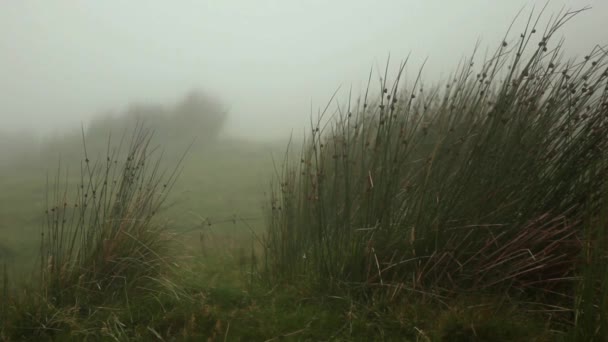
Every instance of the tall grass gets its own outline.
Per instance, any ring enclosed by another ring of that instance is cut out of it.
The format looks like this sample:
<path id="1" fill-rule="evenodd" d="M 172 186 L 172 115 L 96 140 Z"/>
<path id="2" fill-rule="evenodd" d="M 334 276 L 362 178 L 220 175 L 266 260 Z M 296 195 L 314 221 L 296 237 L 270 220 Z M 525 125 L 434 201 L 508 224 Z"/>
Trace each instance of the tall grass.
<path id="1" fill-rule="evenodd" d="M 480 62 L 475 52 L 442 85 L 428 88 L 423 81 L 422 69 L 410 84 L 402 86 L 406 62 L 392 78 L 387 71 L 381 76 L 377 91 L 370 86 L 364 97 L 331 113 L 328 106 L 319 116 L 297 161 L 287 157 L 272 191 L 271 208 L 265 244 L 268 275 L 275 280 L 310 283 L 324 289 L 345 289 L 369 294 L 382 293 L 392 299 L 409 292 L 440 296 L 488 291 L 537 299 L 540 304 L 564 307 L 573 300 L 581 268 L 581 255 L 585 248 L 585 231 L 591 229 L 595 237 L 604 226 L 587 224 L 587 218 L 600 215 L 605 181 L 608 113 L 607 52 L 598 46 L 580 60 L 562 59 L 563 41 L 553 37 L 580 11 L 559 13 L 542 29 L 541 16 L 530 15 L 518 37 L 511 38 L 510 30 L 494 52 Z"/>
<path id="2" fill-rule="evenodd" d="M 170 245 L 169 237 L 163 226 L 153 220 L 175 181 L 179 165 L 170 174 L 160 169 L 161 158 L 154 156 L 155 148 L 149 144 L 153 133 L 138 125 L 128 142 L 123 139 L 118 147 L 111 148 L 108 141 L 107 157 L 97 162 L 89 160 L 85 142 L 84 159 L 81 166 L 80 179 L 74 191 L 70 193 L 69 177 L 62 183 L 59 169 L 55 180 L 48 186 L 46 219 L 41 248 L 41 280 L 46 296 L 56 301 L 73 300 L 76 293 L 97 294 L 104 298 L 125 296 L 125 290 L 143 286 L 152 282 L 158 282 L 164 267 L 170 263 L 166 259 Z M 127 144 L 126 154 L 122 151 L 122 144 Z"/>
<path id="3" fill-rule="evenodd" d="M 606 194 L 602 199 L 602 209 L 598 216 L 589 216 L 586 220 L 583 234 L 584 244 L 580 274 L 574 308 L 575 312 L 573 338 L 578 341 L 592 341 L 605 339 L 608 334 L 608 275 L 606 263 L 608 259 L 608 242 L 606 232 L 608 221 L 608 207 L 606 207 Z"/>
<path id="4" fill-rule="evenodd" d="M 181 161 L 168 170 L 163 167 L 160 151 L 151 144 L 152 132 L 139 123 L 130 136 L 125 135 L 117 146 L 108 141 L 106 155 L 96 161 L 88 153 L 83 131 L 84 154 L 78 178 L 71 177 L 60 165 L 54 178 L 47 181 L 45 221 L 41 235 L 39 276 L 35 278 L 39 286 L 16 292 L 9 321 L 10 339 L 31 338 L 60 338 L 61 334 L 85 336 L 100 334 L 84 328 L 89 320 L 100 329 L 100 324 L 105 325 L 106 336 L 121 336 L 127 326 L 119 320 L 127 317 L 132 325 L 140 319 L 149 320 L 154 314 L 153 303 L 157 302 L 162 308 L 162 301 L 169 297 L 181 299 L 182 291 L 173 283 L 174 255 L 171 235 L 156 217 L 180 170 Z"/>

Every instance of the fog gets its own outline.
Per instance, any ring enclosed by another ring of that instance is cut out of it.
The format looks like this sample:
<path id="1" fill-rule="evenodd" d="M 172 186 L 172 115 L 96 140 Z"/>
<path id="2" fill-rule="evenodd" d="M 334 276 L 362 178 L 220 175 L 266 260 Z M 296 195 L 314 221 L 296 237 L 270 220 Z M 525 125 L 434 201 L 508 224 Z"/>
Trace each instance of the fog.
<path id="1" fill-rule="evenodd" d="M 525 23 L 525 15 L 535 7 L 538 11 L 546 1 L 429 0 L 345 1 L 228 0 L 224 1 L 134 1 L 2 0 L 0 14 L 0 132 L 47 134 L 86 124 L 98 112 L 119 111 L 134 102 L 173 103 L 192 89 L 200 89 L 220 99 L 230 111 L 225 134 L 258 139 L 272 139 L 287 136 L 290 130 L 300 130 L 305 126 L 312 108 L 323 106 L 337 87 L 358 89 L 366 81 L 369 70 L 385 64 L 388 54 L 395 63 L 412 53 L 410 70 L 415 69 L 427 58 L 426 74 L 433 79 L 449 72 L 461 58 L 470 53 L 480 38 L 482 47 L 493 47 L 500 42 L 511 21 L 523 7 L 524 12 L 515 31 Z M 564 8 L 576 9 L 589 5 L 594 7 L 568 24 L 561 34 L 567 37 L 566 50 L 573 55 L 581 55 L 598 43 L 607 43 L 608 1 L 550 1 L 547 11 L 548 15 Z"/>

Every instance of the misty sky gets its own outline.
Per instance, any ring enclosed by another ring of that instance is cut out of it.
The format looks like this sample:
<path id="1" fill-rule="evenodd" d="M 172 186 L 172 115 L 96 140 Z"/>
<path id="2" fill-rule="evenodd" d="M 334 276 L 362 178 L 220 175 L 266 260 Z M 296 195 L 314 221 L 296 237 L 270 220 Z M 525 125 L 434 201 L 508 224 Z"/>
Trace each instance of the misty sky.
<path id="1" fill-rule="evenodd" d="M 390 51 L 395 64 L 412 52 L 412 73 L 427 56 L 430 75 L 450 71 L 459 59 L 471 52 L 477 39 L 482 38 L 482 46 L 496 47 L 512 19 L 521 8 L 542 7 L 546 1 L 516 0 L 393 0 L 388 1 L 336 0 L 216 0 L 212 1 L 108 0 L 0 0 L 0 131 L 25 129 L 42 132 L 78 126 L 100 111 L 121 110 L 131 102 L 171 103 L 191 89 L 198 88 L 220 97 L 230 109 L 230 132 L 255 137 L 286 136 L 291 128 L 302 131 L 307 121 L 312 100 L 315 108 L 324 105 L 337 87 L 357 86 L 365 82 L 370 68 L 383 65 Z M 551 1 L 549 14 L 561 8 L 594 7 L 566 26 L 567 50 L 572 54 L 582 55 L 596 44 L 608 44 L 608 0 L 557 1 Z"/>

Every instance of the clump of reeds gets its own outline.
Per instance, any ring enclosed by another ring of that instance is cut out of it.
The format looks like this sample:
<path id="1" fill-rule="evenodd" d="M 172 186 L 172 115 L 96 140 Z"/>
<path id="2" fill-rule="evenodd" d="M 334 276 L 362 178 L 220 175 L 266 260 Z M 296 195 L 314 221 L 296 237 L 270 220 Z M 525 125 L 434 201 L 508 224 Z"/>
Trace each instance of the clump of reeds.
<path id="1" fill-rule="evenodd" d="M 103 336 L 123 339 L 134 334 L 135 326 L 150 320 L 165 308 L 162 304 L 188 298 L 177 284 L 173 283 L 175 268 L 172 236 L 155 216 L 160 210 L 181 169 L 181 159 L 171 168 L 165 168 L 160 151 L 151 144 L 153 132 L 138 122 L 130 135 L 125 134 L 117 145 L 112 145 L 112 140 L 108 139 L 105 155 L 101 158 L 93 157 L 87 149 L 87 140 L 83 129 L 84 153 L 77 176 L 71 176 L 68 169 L 60 164 L 53 179 L 47 178 L 46 208 L 41 236 L 39 273 L 34 276 L 34 286 L 9 289 L 6 269 L 3 275 L 3 292 L 0 298 L 0 314 L 2 319 L 0 340 L 38 340 L 70 338 L 84 339 Z"/>
<path id="2" fill-rule="evenodd" d="M 179 172 L 179 163 L 173 170 L 165 171 L 161 169 L 161 156 L 156 148 L 150 145 L 152 132 L 138 124 L 130 137 L 123 137 L 118 146 L 112 146 L 108 140 L 107 155 L 96 162 L 88 154 L 84 140 L 84 155 L 77 184 L 66 174 L 63 182 L 61 167 L 57 172 L 56 178 L 47 182 L 47 203 L 46 218 L 41 240 L 40 281 L 43 299 L 49 304 L 59 307 L 75 306 L 84 311 L 91 310 L 93 305 L 105 303 L 118 303 L 129 306 L 130 296 L 154 293 L 157 297 L 169 282 L 166 277 L 174 265 L 170 258 L 171 239 L 163 225 L 155 219 Z"/>
<path id="3" fill-rule="evenodd" d="M 337 108 L 329 121 L 325 108 L 297 160 L 286 159 L 273 190 L 265 244 L 267 269 L 273 280 L 306 281 L 325 289 L 338 288 L 358 289 L 366 293 L 388 293 L 391 299 L 408 292 L 443 295 L 482 291 L 557 299 L 550 304 L 571 302 L 580 275 L 588 218 L 599 216 L 606 181 L 608 136 L 608 74 L 607 51 L 598 46 L 579 61 L 562 59 L 563 41 L 553 38 L 559 30 L 579 11 L 558 14 L 543 30 L 532 14 L 515 40 L 507 34 L 494 53 L 478 64 L 476 55 L 463 62 L 441 87 L 424 88 L 421 70 L 414 83 L 401 87 L 406 64 L 401 65 L 392 85 L 386 72 L 380 79 L 377 99 L 371 100 L 373 90 L 355 104 Z"/>

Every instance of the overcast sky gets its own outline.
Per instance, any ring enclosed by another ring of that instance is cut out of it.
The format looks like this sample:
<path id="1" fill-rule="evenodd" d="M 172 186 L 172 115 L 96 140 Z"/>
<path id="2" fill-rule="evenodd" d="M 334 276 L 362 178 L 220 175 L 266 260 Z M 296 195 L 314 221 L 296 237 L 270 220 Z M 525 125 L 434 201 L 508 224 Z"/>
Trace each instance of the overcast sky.
<path id="1" fill-rule="evenodd" d="M 356 86 L 365 82 L 370 66 L 383 65 L 389 52 L 396 62 L 412 53 L 412 69 L 416 69 L 427 56 L 429 73 L 449 72 L 459 59 L 472 51 L 477 39 L 482 39 L 482 45 L 494 47 L 499 42 L 510 22 L 521 8 L 542 7 L 546 1 L 520 0 L 303 0 L 299 1 L 287 0 L 140 0 L 0 0 L 0 131 L 29 129 L 39 132 L 78 126 L 100 111 L 122 109 L 131 102 L 172 102 L 192 88 L 199 88 L 219 96 L 230 109 L 230 133 L 256 137 L 286 135 L 289 127 L 301 131 L 310 112 L 311 100 L 315 107 L 322 106 L 338 86 Z M 549 14 L 563 8 L 594 7 L 564 28 L 568 52 L 582 55 L 594 45 L 608 43 L 608 0 L 555 0 L 550 3 Z"/>

